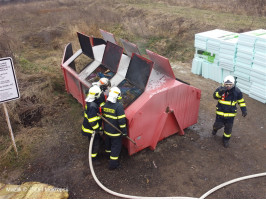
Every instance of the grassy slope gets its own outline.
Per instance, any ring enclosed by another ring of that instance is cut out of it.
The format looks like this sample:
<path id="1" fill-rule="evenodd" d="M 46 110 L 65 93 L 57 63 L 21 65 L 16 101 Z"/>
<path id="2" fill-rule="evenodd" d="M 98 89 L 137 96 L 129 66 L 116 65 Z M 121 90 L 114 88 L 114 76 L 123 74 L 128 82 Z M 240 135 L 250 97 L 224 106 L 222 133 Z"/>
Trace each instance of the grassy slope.
<path id="1" fill-rule="evenodd" d="M 138 10 L 141 10 L 144 15 L 152 16 L 151 20 L 144 20 L 144 26 L 142 21 L 138 21 L 141 28 L 144 28 L 143 32 L 152 39 L 146 41 L 148 48 L 155 49 L 158 53 L 179 61 L 190 62 L 193 57 L 194 50 L 193 46 L 194 40 L 194 35 L 197 33 L 217 28 L 235 32 L 241 32 L 247 30 L 252 30 L 266 27 L 266 17 L 260 17 L 241 15 L 230 13 L 219 12 L 210 10 L 204 10 L 190 7 L 170 6 L 161 1 L 152 4 L 146 1 L 140 1 L 125 0 L 127 1 L 117 0 L 120 4 L 126 4 Z M 123 14 L 124 7 L 118 8 Z M 155 30 L 151 29 L 156 26 Z M 183 44 L 179 47 L 180 42 Z"/>

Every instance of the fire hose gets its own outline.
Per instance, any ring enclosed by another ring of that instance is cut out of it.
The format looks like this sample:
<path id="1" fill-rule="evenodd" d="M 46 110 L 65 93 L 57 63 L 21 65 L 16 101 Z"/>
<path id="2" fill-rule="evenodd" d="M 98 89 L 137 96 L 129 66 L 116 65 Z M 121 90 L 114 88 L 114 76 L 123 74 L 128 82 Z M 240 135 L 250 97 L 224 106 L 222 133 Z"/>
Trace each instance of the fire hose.
<path id="1" fill-rule="evenodd" d="M 98 179 L 95 174 L 94 169 L 92 163 L 92 156 L 91 158 L 92 150 L 92 146 L 94 138 L 95 133 L 93 133 L 91 137 L 89 148 L 89 155 L 88 153 L 89 160 L 89 164 L 91 172 L 92 175 L 95 181 L 98 185 L 100 187 L 105 191 L 115 196 L 123 198 L 132 199 L 137 199 L 142 198 L 140 199 L 149 198 L 163 198 L 161 197 L 149 197 L 135 196 L 123 194 L 115 192 L 105 187 Z M 176 197 L 174 198 L 181 199 L 191 199 L 191 197 Z M 167 197 L 165 198 L 170 198 L 172 199 L 174 197 Z"/>
<path id="2" fill-rule="evenodd" d="M 118 197 L 129 199 L 137 199 L 156 198 L 161 198 L 180 199 L 203 199 L 205 198 L 216 191 L 230 184 L 244 180 L 259 177 L 266 176 L 266 172 L 252 175 L 242 177 L 238 178 L 232 180 L 219 185 L 210 190 L 204 194 L 199 198 L 189 197 L 151 197 L 135 196 L 118 193 L 111 190 L 107 188 L 100 182 L 96 176 L 92 163 L 92 156 L 91 158 L 92 150 L 92 146 L 94 139 L 95 133 L 93 133 L 90 141 L 89 150 L 89 155 L 88 153 L 89 161 L 89 165 L 91 172 L 92 175 L 95 181 L 98 185 L 100 187 L 106 192 Z"/>

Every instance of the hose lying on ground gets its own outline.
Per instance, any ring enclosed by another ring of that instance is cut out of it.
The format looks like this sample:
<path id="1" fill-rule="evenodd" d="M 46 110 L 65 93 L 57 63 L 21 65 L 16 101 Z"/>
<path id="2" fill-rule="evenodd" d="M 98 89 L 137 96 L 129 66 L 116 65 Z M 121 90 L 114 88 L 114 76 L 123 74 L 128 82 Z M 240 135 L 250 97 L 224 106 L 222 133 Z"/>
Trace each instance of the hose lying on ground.
<path id="1" fill-rule="evenodd" d="M 266 172 L 262 173 L 246 176 L 238 178 L 232 180 L 219 185 L 210 190 L 201 196 L 200 199 L 204 199 L 205 198 L 214 192 L 230 184 L 244 180 L 258 177 L 265 176 L 266 176 Z"/>
<path id="2" fill-rule="evenodd" d="M 180 199 L 197 199 L 199 198 L 189 197 L 151 197 L 135 196 L 118 193 L 111 190 L 105 187 L 98 179 L 95 174 L 94 169 L 92 163 L 92 156 L 91 158 L 92 150 L 92 146 L 94 139 L 95 133 L 93 133 L 90 141 L 88 159 L 89 157 L 89 164 L 91 172 L 92 175 L 95 181 L 98 185 L 100 187 L 105 191 L 115 196 L 130 199 L 135 199 L 157 198 L 161 198 Z M 246 176 L 238 178 L 232 180 L 219 185 L 210 190 L 201 196 L 199 199 L 203 199 L 205 198 L 216 191 L 230 184 L 244 180 L 258 177 L 265 176 L 266 176 L 266 172 L 262 173 Z"/>
<path id="3" fill-rule="evenodd" d="M 92 151 L 92 146 L 94 138 L 95 133 L 93 133 L 90 141 L 89 150 L 89 155 L 88 153 L 89 160 L 89 164 L 91 172 L 92 175 L 95 181 L 98 185 L 100 187 L 107 192 L 115 196 L 116 196 L 129 199 L 134 199 L 155 198 L 169 198 L 174 199 L 172 198 L 181 199 L 194 199 L 191 197 L 147 197 L 137 196 L 127 195 L 115 192 L 105 187 L 98 179 L 95 174 L 92 163 L 92 159 L 91 155 Z"/>

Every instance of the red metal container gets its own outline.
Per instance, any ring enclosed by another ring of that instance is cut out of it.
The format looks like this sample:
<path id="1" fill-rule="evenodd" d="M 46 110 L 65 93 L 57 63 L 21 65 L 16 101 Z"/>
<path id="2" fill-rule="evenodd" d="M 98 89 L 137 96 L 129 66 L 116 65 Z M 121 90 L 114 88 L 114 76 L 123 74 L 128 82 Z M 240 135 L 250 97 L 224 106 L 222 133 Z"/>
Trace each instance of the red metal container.
<path id="1" fill-rule="evenodd" d="M 196 123 L 197 123 L 201 92 L 200 90 L 180 80 L 176 79 L 168 59 L 146 49 L 149 59 L 140 55 L 137 46 L 125 40 L 121 39 L 124 49 L 116 44 L 113 34 L 100 30 L 104 39 L 89 37 L 83 34 L 78 33 L 81 48 L 74 55 L 71 44 L 68 44 L 65 49 L 61 67 L 63 71 L 65 82 L 67 92 L 71 94 L 85 107 L 85 95 L 92 82 L 97 80 L 97 76 L 105 73 L 103 69 L 108 71 L 112 86 L 117 86 L 121 89 L 122 97 L 122 103 L 124 107 L 127 120 L 128 130 L 128 135 L 136 142 L 136 146 L 128 140 L 124 140 L 124 145 L 128 150 L 129 156 L 147 147 L 154 150 L 158 142 L 167 137 L 176 133 L 184 136 L 184 129 Z M 93 60 L 79 73 L 76 72 L 75 65 L 75 61 L 82 53 Z M 122 52 L 125 50 L 126 54 Z"/>

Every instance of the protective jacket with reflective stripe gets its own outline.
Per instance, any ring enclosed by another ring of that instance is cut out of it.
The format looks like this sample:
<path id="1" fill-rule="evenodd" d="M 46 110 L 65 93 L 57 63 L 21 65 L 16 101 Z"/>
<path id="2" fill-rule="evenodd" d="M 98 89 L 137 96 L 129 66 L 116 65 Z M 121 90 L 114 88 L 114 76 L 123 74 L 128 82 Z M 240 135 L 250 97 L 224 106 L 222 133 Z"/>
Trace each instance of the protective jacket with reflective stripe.
<path id="1" fill-rule="evenodd" d="M 126 119 L 124 109 L 121 103 L 119 102 L 114 103 L 107 101 L 102 110 L 103 112 L 103 116 L 111 123 L 119 129 L 120 129 L 123 134 L 127 134 Z M 118 131 L 109 124 L 104 121 L 104 133 L 109 136 L 113 137 L 117 137 L 121 135 Z"/>
<path id="2" fill-rule="evenodd" d="M 235 117 L 237 112 L 237 109 L 236 104 L 238 103 L 242 112 L 244 112 L 247 110 L 246 107 L 245 101 L 244 101 L 242 93 L 239 88 L 235 87 L 232 88 L 232 89 L 221 94 L 220 90 L 222 86 L 219 86 L 215 91 L 213 95 L 214 99 L 218 99 L 218 103 L 216 107 L 216 114 L 225 117 Z"/>
<path id="3" fill-rule="evenodd" d="M 86 102 L 86 104 L 84 114 L 84 118 L 82 127 L 83 133 L 84 135 L 91 134 L 92 134 L 94 130 L 96 130 L 100 129 L 101 125 L 101 121 L 99 116 L 97 114 L 99 111 L 99 107 L 97 103 L 93 102 Z"/>

